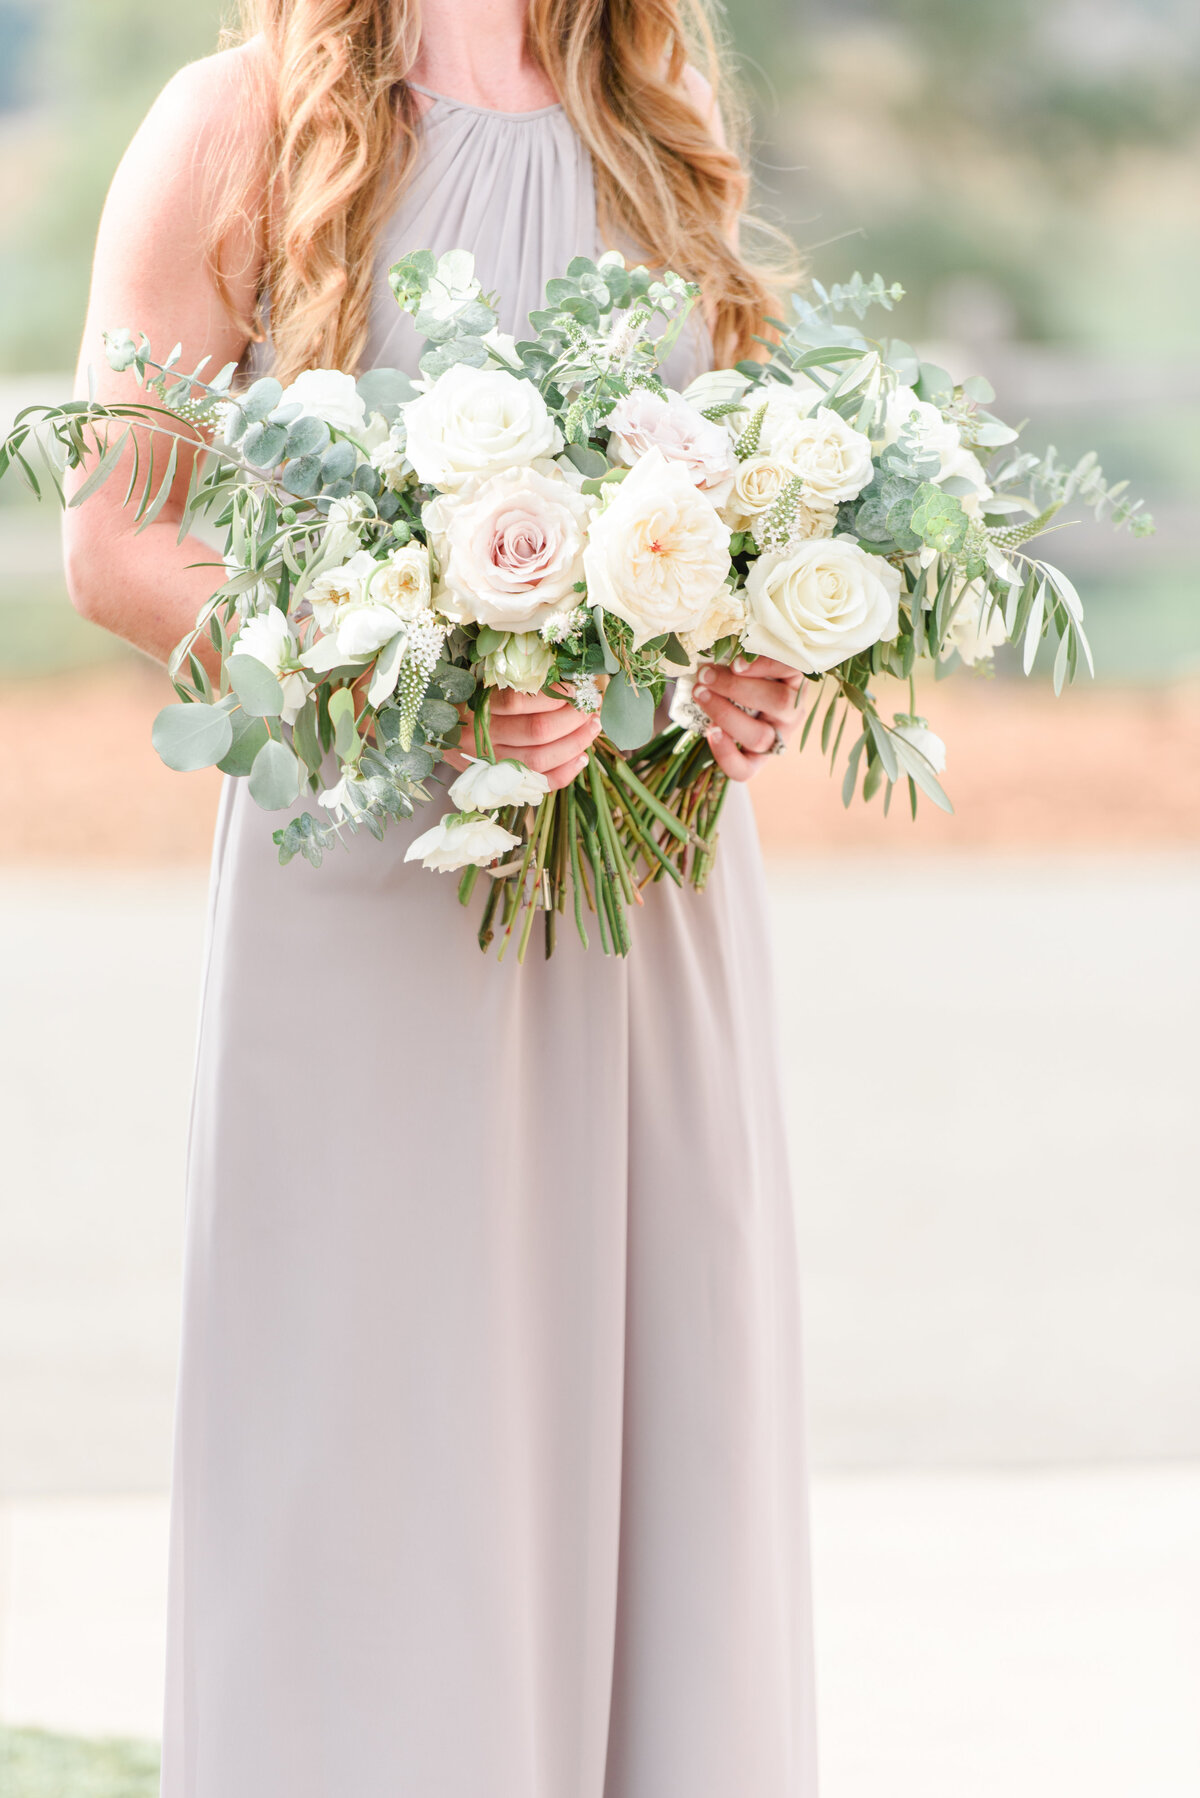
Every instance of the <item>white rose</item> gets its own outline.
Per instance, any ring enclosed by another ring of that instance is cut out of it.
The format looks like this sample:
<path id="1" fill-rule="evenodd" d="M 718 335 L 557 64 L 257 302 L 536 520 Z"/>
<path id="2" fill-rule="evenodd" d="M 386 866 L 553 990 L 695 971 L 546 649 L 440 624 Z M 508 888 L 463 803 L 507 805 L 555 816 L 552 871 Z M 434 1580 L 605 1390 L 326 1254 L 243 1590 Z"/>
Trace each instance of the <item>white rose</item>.
<path id="1" fill-rule="evenodd" d="M 442 494 L 425 506 L 422 518 L 433 541 L 440 566 L 439 602 L 446 614 L 459 622 L 477 622 L 501 629 L 523 631 L 535 629 L 572 597 L 583 572 L 583 555 L 588 521 L 598 502 L 577 492 L 556 473 L 547 474 L 530 467 L 515 467 L 467 485 L 460 493 Z"/>
<path id="2" fill-rule="evenodd" d="M 484 334 L 482 341 L 488 349 L 504 363 L 511 367 L 520 366 L 520 359 L 517 352 L 516 340 L 513 335 L 500 331 L 496 326 Z"/>
<path id="3" fill-rule="evenodd" d="M 958 450 L 960 442 L 958 428 L 951 422 L 946 420 L 938 408 L 929 402 L 920 400 L 910 386 L 898 386 L 889 396 L 885 413 L 881 447 L 886 447 L 897 441 L 906 426 L 924 452 L 939 457 L 939 465 Z"/>
<path id="4" fill-rule="evenodd" d="M 606 422 L 611 433 L 610 449 L 618 461 L 632 466 L 650 447 L 658 447 L 667 458 L 683 466 L 696 486 L 707 491 L 714 504 L 722 504 L 737 467 L 729 432 L 724 426 L 707 420 L 677 392 L 669 391 L 663 395 L 638 387 L 618 401 Z"/>
<path id="5" fill-rule="evenodd" d="M 450 798 L 461 812 L 486 812 L 505 807 L 539 803 L 549 790 L 549 782 L 546 776 L 511 758 L 495 763 L 472 758 L 467 768 L 449 787 Z"/>
<path id="6" fill-rule="evenodd" d="M 633 626 L 635 647 L 664 632 L 693 630 L 702 622 L 729 573 L 729 528 L 679 464 L 668 461 L 657 448 L 647 451 L 625 479 L 606 508 L 591 523 L 584 561 L 589 603 L 598 603 Z"/>
<path id="7" fill-rule="evenodd" d="M 901 738 L 920 754 L 936 774 L 944 773 L 946 764 L 946 745 L 928 726 L 923 719 L 898 715 L 894 724 L 894 734 Z"/>
<path id="8" fill-rule="evenodd" d="M 300 373 L 282 395 L 280 405 L 300 405 L 304 413 L 321 419 L 332 428 L 354 437 L 363 434 L 367 421 L 366 406 L 358 392 L 354 377 L 336 370 L 312 369 Z"/>
<path id="9" fill-rule="evenodd" d="M 739 465 L 729 497 L 722 508 L 722 515 L 735 529 L 752 531 L 778 501 L 783 490 L 795 476 L 795 470 L 786 462 L 764 454 L 745 458 Z M 837 508 L 833 502 L 810 503 L 803 494 L 795 509 L 791 531 L 797 540 L 832 536 L 836 524 Z"/>
<path id="10" fill-rule="evenodd" d="M 811 417 L 802 417 L 797 414 L 782 417 L 767 433 L 766 425 L 772 423 L 769 412 L 759 446 L 761 452 L 785 462 L 803 479 L 808 500 L 833 505 L 856 497 L 874 476 L 871 441 L 827 407 L 820 407 Z"/>
<path id="11" fill-rule="evenodd" d="M 897 632 L 901 580 L 899 571 L 881 558 L 865 553 L 853 539 L 844 537 L 806 542 L 795 549 L 763 555 L 753 565 L 745 586 L 750 620 L 742 641 L 751 652 L 771 656 L 807 673 L 822 673 Z"/>
<path id="12" fill-rule="evenodd" d="M 469 865 L 484 867 L 520 844 L 520 839 L 490 819 L 460 818 L 452 814 L 413 841 L 406 852 L 405 861 L 421 860 L 424 866 L 435 871 L 457 871 Z"/>
<path id="13" fill-rule="evenodd" d="M 485 476 L 556 454 L 563 446 L 562 436 L 538 389 L 531 382 L 499 369 L 479 369 L 456 363 L 438 378 L 430 389 L 404 405 L 408 457 L 421 481 L 450 491 L 460 487 L 473 476 Z"/>
<path id="14" fill-rule="evenodd" d="M 249 618 L 241 625 L 233 646 L 233 653 L 247 655 L 257 660 L 279 679 L 284 701 L 282 716 L 284 723 L 293 724 L 311 689 L 309 682 L 298 669 L 298 645 L 283 611 L 273 604 L 265 611 Z"/>
<path id="15" fill-rule="evenodd" d="M 748 393 L 739 412 L 728 417 L 728 426 L 735 439 L 743 433 L 759 411 L 766 409 L 759 428 L 757 452 L 787 462 L 790 457 L 790 446 L 799 424 L 808 419 L 823 396 L 823 390 L 801 371 L 789 383 L 771 382 Z"/>
<path id="16" fill-rule="evenodd" d="M 1002 607 L 997 605 L 988 613 L 992 598 L 983 580 L 975 579 L 964 585 L 943 639 L 941 657 L 944 661 L 956 650 L 963 663 L 969 666 L 991 659 L 997 647 L 1006 641 L 1007 631 Z"/>

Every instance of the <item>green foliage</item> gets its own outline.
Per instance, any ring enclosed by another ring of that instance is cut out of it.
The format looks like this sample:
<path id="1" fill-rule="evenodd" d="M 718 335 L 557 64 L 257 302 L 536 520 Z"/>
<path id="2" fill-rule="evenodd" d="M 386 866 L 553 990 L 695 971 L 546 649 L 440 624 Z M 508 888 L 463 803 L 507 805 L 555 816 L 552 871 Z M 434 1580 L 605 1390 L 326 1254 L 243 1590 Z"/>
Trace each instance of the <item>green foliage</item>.
<path id="1" fill-rule="evenodd" d="M 157 1798 L 159 1787 L 159 1756 L 157 1747 L 150 1743 L 116 1740 L 91 1741 L 37 1730 L 0 1728 L 0 1790 L 6 1798 Z"/>

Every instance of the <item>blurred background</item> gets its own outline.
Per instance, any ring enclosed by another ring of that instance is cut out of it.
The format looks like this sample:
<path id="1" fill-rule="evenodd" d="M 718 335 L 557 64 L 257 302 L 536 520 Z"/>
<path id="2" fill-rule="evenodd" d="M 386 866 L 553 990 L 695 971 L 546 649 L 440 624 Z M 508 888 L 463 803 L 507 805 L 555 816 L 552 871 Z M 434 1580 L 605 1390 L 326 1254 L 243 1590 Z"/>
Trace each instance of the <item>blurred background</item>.
<path id="1" fill-rule="evenodd" d="M 1043 673 L 1026 683 L 1010 665 L 925 689 L 921 707 L 947 743 L 955 815 L 847 812 L 816 754 L 785 758 L 755 785 L 771 880 L 807 1309 L 825 1798 L 1196 1798 L 1200 1785 L 1200 1197 L 1195 1140 L 1200 902 L 1200 590 L 1192 554 L 1200 464 L 1199 16 L 1189 0 L 737 0 L 729 22 L 753 110 L 760 211 L 789 229 L 826 282 L 877 270 L 907 290 L 893 327 L 959 376 L 987 373 L 1004 416 L 1070 456 L 1090 447 L 1146 497 L 1159 531 L 1140 544 L 1079 522 L 1052 549 L 1085 598 L 1098 678 L 1055 699 Z M 0 917 L 0 1130 L 0 1793 L 6 1798 L 143 1798 L 154 1786 L 184 1148 L 215 777 L 168 775 L 148 746 L 163 676 L 70 611 L 60 572 L 57 517 L 8 481 L 0 490 Z M 207 0 L 0 0 L 0 429 L 23 404 L 67 393 L 97 216 L 112 169 L 147 103 L 174 68 L 213 47 L 221 6 Z"/>

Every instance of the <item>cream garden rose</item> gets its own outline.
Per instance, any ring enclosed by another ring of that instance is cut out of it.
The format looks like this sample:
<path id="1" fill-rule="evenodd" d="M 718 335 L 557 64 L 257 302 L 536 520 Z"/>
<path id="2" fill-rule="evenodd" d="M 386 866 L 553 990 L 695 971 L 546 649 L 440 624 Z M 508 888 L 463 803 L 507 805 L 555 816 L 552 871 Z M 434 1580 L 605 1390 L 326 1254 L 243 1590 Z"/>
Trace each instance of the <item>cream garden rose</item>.
<path id="1" fill-rule="evenodd" d="M 761 556 L 751 570 L 745 587 L 750 620 L 743 641 L 752 653 L 770 656 L 806 673 L 823 673 L 879 641 L 895 637 L 899 622 L 900 572 L 880 557 L 865 553 L 851 537 L 806 542 L 796 548 Z"/>
<path id="2" fill-rule="evenodd" d="M 474 477 L 486 476 L 552 456 L 564 446 L 560 430 L 534 383 L 499 369 L 456 364 L 440 376 L 428 391 L 403 405 L 408 457 L 420 481 L 452 492 Z"/>
<path id="3" fill-rule="evenodd" d="M 686 470 L 653 447 L 636 463 L 607 506 L 591 523 L 584 561 L 589 600 L 624 619 L 633 629 L 635 646 L 663 633 L 695 630 L 701 623 L 728 576 L 730 531 L 709 500 L 697 489 Z"/>
<path id="4" fill-rule="evenodd" d="M 422 519 L 433 540 L 440 567 L 439 606 L 455 621 L 480 623 L 504 630 L 524 631 L 536 629 L 575 595 L 575 585 L 582 577 L 587 525 L 598 503 L 576 490 L 548 463 L 544 472 L 528 466 L 508 469 L 427 503 Z"/>
<path id="5" fill-rule="evenodd" d="M 707 419 L 681 395 L 671 390 L 661 395 L 645 388 L 636 388 L 618 401 L 607 421 L 611 434 L 610 451 L 620 462 L 632 466 L 649 449 L 656 446 L 667 459 L 683 466 L 696 486 L 707 492 L 714 504 L 722 504 L 738 466 L 728 428 Z"/>

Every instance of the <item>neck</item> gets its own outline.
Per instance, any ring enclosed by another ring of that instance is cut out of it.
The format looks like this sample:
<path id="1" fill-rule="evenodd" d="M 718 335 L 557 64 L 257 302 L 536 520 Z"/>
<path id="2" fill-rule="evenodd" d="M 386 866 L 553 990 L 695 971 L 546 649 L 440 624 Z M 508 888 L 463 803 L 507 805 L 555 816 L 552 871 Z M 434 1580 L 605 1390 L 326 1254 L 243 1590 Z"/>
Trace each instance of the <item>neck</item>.
<path id="1" fill-rule="evenodd" d="M 540 67 L 529 56 L 526 40 L 528 0 L 422 0 L 420 48 L 410 75 L 413 80 L 441 94 L 473 104 L 501 110 L 526 110 L 553 103 L 556 97 Z"/>

